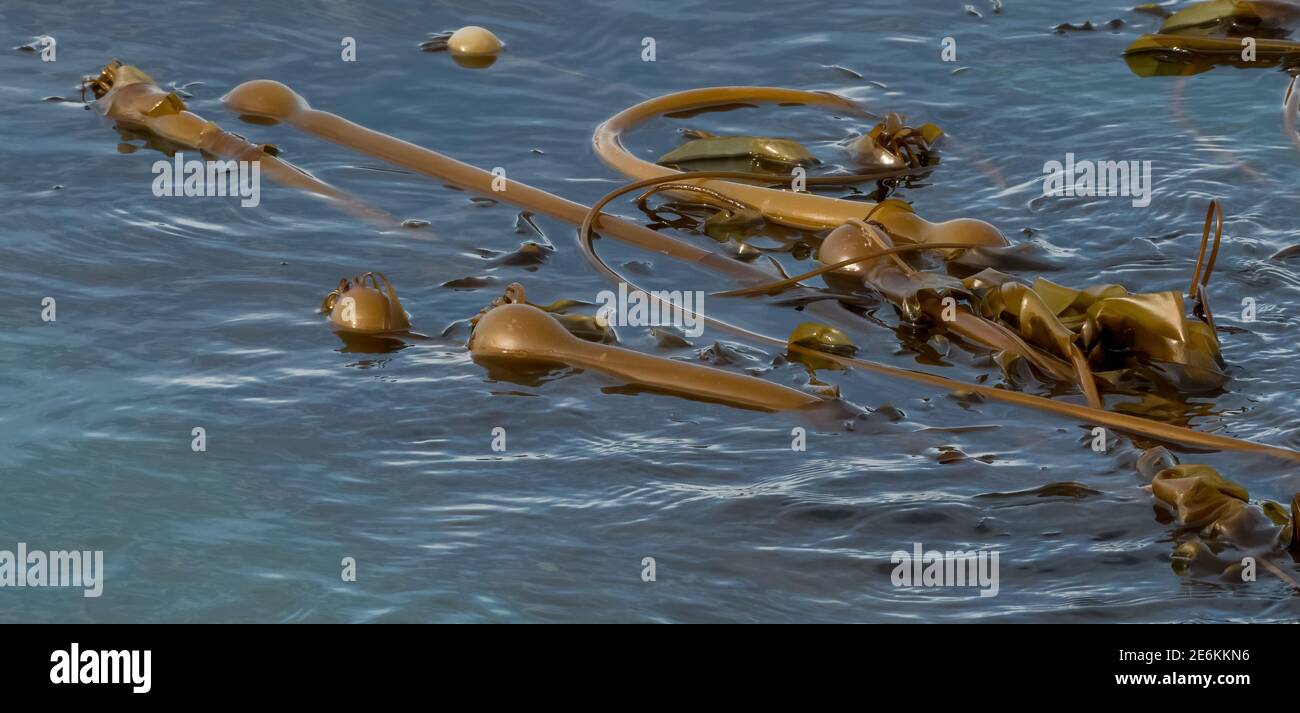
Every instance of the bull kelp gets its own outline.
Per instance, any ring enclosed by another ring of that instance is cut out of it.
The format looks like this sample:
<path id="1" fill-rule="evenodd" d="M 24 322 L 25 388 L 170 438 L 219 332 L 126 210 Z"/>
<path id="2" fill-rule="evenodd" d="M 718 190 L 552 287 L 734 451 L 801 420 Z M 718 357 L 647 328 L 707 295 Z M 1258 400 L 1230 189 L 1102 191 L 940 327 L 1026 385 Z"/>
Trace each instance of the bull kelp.
<path id="1" fill-rule="evenodd" d="M 232 113 L 263 123 L 275 121 L 367 156 L 577 227 L 577 246 L 595 271 L 613 283 L 638 288 L 595 249 L 604 238 L 708 272 L 714 296 L 740 297 L 790 323 L 762 331 L 699 314 L 711 329 L 777 350 L 780 358 L 807 370 L 808 382 L 792 387 L 763 369 L 748 373 L 637 351 L 596 318 L 570 309 L 581 295 L 566 293 L 550 307 L 528 303 L 522 283 L 514 283 L 476 315 L 457 313 L 470 332 L 461 352 L 504 378 L 536 364 L 592 371 L 629 387 L 756 410 L 797 414 L 840 401 L 830 383 L 838 370 L 858 370 L 925 385 L 967 399 L 977 397 L 1051 413 L 1085 427 L 1104 426 L 1136 437 L 1196 448 L 1259 453 L 1289 461 L 1300 460 L 1296 451 L 1169 423 L 1156 413 L 1136 415 L 1113 405 L 1117 397 L 1156 392 L 1175 402 L 1222 393 L 1230 378 L 1210 303 L 1210 277 L 1219 258 L 1223 212 L 1212 200 L 1190 284 L 1146 284 L 1130 276 L 1097 281 L 1048 279 L 1049 262 L 976 215 L 983 208 L 972 200 L 968 217 L 932 222 L 925 206 L 902 200 L 899 189 L 932 179 L 931 192 L 945 190 L 939 155 L 950 127 L 865 111 L 857 102 L 826 92 L 777 87 L 707 87 L 651 98 L 617 113 L 599 126 L 591 140 L 598 158 L 629 182 L 588 206 L 537 188 L 511 174 L 504 191 L 493 190 L 497 175 L 316 108 L 283 83 L 256 79 L 236 87 L 223 98 Z M 1245 490 L 1196 465 L 1169 463 L 1149 477 L 1157 501 L 1171 506 L 1182 539 L 1176 561 L 1238 550 L 1270 558 L 1282 557 L 1295 534 L 1294 518 L 1273 501 L 1250 501 Z M 629 148 L 632 132 L 646 122 L 739 104 L 822 109 L 854 122 L 853 135 L 834 144 L 851 165 L 840 173 L 826 165 L 812 136 L 763 131 L 714 134 L 691 128 L 682 144 L 662 152 Z M 182 100 L 124 65 L 111 65 L 90 85 L 112 119 L 186 147 L 214 153 L 215 126 L 189 116 Z M 345 341 L 353 335 L 388 342 L 421 338 L 386 275 L 367 271 L 340 282 L 320 308 Z M 988 361 L 972 382 L 862 358 L 863 344 L 906 344 L 906 339 L 947 344 Z M 1231 41 L 1252 20 L 1279 22 L 1272 14 L 1246 14 L 1261 3 L 1217 3 L 1213 22 L 1180 13 L 1160 34 L 1187 38 L 1179 44 L 1212 57 L 1211 40 Z M 634 191 L 644 211 L 681 211 L 684 226 L 697 215 L 709 240 L 697 241 L 607 213 L 613 201 Z M 371 216 L 383 213 L 276 159 L 273 149 L 261 148 L 267 162 L 286 167 L 284 182 Z M 758 233 L 790 234 L 795 259 L 813 259 L 821 266 L 793 276 L 749 242 Z M 433 38 L 423 49 L 492 58 L 502 47 L 496 37 L 476 33 Z M 1284 66 L 1291 50 L 1282 36 L 1260 39 L 1261 56 Z M 151 87 L 138 111 L 125 102 L 132 84 Z M 541 292 L 557 286 L 544 270 L 529 279 L 529 290 Z M 534 267 L 552 251 L 533 244 Z M 324 105 L 347 103 L 338 96 L 312 96 Z M 866 300 L 877 300 L 884 312 L 862 310 Z"/>

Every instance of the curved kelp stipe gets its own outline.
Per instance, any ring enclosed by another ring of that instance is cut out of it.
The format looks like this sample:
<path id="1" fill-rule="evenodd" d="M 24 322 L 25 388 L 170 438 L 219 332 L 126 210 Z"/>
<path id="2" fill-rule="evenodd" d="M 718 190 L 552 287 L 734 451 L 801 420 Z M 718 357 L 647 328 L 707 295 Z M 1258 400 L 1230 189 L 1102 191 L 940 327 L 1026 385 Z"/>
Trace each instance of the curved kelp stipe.
<path id="1" fill-rule="evenodd" d="M 913 242 L 965 242 L 974 245 L 1006 245 L 1008 240 L 993 226 L 977 219 L 961 218 L 935 224 L 918 217 L 905 202 L 898 201 L 876 204 L 719 180 L 685 179 L 690 183 L 708 188 L 730 199 L 753 206 L 768 220 L 785 226 L 807 230 L 833 229 L 852 219 L 863 219 L 869 211 L 891 231 Z M 773 103 L 823 106 L 861 117 L 872 116 L 854 102 L 832 94 L 774 87 L 714 87 L 684 91 L 648 100 L 620 112 L 598 126 L 593 136 L 593 146 L 597 155 L 606 165 L 630 179 L 640 181 L 672 176 L 681 172 L 636 157 L 623 143 L 623 135 L 643 122 L 665 114 L 737 103 Z"/>
<path id="2" fill-rule="evenodd" d="M 82 85 L 92 90 L 98 107 L 106 116 L 125 128 L 147 132 L 180 147 L 189 148 L 226 160 L 258 162 L 261 171 L 276 182 L 323 198 L 350 214 L 366 220 L 384 229 L 395 229 L 401 223 L 388 213 L 322 181 L 303 170 L 277 157 L 264 145 L 256 145 L 187 110 L 185 103 L 176 93 L 162 90 L 152 78 L 135 67 L 113 60 L 96 76 L 84 78 Z"/>

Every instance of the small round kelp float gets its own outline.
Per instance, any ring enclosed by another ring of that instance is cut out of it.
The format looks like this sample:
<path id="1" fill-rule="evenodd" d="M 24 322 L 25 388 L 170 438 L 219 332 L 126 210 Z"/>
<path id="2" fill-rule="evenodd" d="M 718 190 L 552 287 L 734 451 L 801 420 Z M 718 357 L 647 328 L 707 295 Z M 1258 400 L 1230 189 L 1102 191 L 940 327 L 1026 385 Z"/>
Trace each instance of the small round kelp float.
<path id="1" fill-rule="evenodd" d="M 337 335 L 345 344 L 344 351 L 364 353 L 388 353 L 405 347 L 405 338 L 422 338 L 410 331 L 410 319 L 390 281 L 382 273 L 366 272 L 350 279 L 341 279 L 338 286 L 324 297 L 319 312 L 326 314 Z"/>
<path id="2" fill-rule="evenodd" d="M 496 35 L 486 28 L 479 26 L 466 26 L 454 31 L 433 34 L 419 46 L 422 50 L 432 52 L 447 51 L 459 65 L 471 68 L 485 68 L 491 66 L 504 45 Z"/>
<path id="3" fill-rule="evenodd" d="M 805 322 L 797 326 L 788 337 L 789 344 L 796 345 L 819 351 L 853 357 L 857 350 L 851 339 L 841 331 L 831 326 L 818 323 Z M 819 358 L 804 351 L 788 353 L 788 358 L 804 365 L 811 370 L 826 369 L 842 369 L 843 367 L 833 362 Z"/>
<path id="4" fill-rule="evenodd" d="M 400 301 L 391 283 L 381 272 L 365 272 L 349 280 L 345 278 L 322 301 L 320 312 L 328 315 L 329 320 L 336 330 L 350 334 L 366 336 L 394 336 L 407 333 L 411 327 L 409 316 Z"/>

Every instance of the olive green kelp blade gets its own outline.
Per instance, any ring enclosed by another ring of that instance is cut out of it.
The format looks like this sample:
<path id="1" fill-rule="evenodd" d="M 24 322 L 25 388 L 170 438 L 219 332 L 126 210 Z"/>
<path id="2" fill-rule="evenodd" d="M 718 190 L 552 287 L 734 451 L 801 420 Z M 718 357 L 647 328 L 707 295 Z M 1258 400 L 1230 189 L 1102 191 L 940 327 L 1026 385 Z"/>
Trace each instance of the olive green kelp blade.
<path id="1" fill-rule="evenodd" d="M 1245 68 L 1292 66 L 1300 61 L 1300 43 L 1284 40 L 1300 23 L 1300 4 L 1277 0 L 1211 0 L 1188 6 L 1165 19 L 1158 33 L 1140 36 L 1125 52 L 1125 59 L 1134 73 L 1140 76 L 1183 76 L 1205 72 L 1217 65 L 1229 65 Z M 1248 60 L 1243 57 L 1243 38 L 1251 38 L 1254 56 Z"/>
<path id="2" fill-rule="evenodd" d="M 752 168 L 765 172 L 782 174 L 790 172 L 795 166 L 815 166 L 818 162 L 807 149 L 797 142 L 789 139 L 764 137 L 736 136 L 722 137 L 711 136 L 691 140 L 662 156 L 658 161 L 659 165 L 682 166 L 689 164 L 690 170 L 732 170 L 745 167 L 747 163 L 752 162 Z"/>
<path id="3" fill-rule="evenodd" d="M 1270 0 L 1210 0 L 1190 5 L 1174 13 L 1164 20 L 1159 31 L 1163 34 L 1207 35 L 1222 34 L 1231 37 L 1273 38 L 1286 36 L 1300 18 L 1300 7 L 1293 3 Z"/>

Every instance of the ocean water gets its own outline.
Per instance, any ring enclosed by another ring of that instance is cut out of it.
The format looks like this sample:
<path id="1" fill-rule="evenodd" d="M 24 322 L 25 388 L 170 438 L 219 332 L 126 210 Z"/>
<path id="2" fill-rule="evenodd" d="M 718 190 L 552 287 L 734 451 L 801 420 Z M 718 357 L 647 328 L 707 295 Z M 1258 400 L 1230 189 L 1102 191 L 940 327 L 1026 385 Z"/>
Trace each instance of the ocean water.
<path id="1" fill-rule="evenodd" d="M 218 98 L 243 80 L 286 81 L 319 108 L 588 205 L 624 182 L 592 154 L 591 131 L 609 115 L 646 98 L 703 85 L 768 85 L 834 92 L 949 132 L 941 166 L 927 182 L 899 191 L 928 219 L 981 217 L 1058 264 L 1047 277 L 1072 286 L 1111 281 L 1146 290 L 1184 288 L 1196 256 L 1206 201 L 1224 201 L 1228 233 L 1212 287 L 1224 351 L 1233 379 L 1222 393 L 1156 405 L 1155 414 L 1195 428 L 1296 448 L 1300 265 L 1270 256 L 1300 241 L 1294 200 L 1300 164 L 1279 117 L 1285 74 L 1224 68 L 1186 79 L 1135 77 L 1120 57 L 1125 46 L 1159 22 L 1122 4 L 1007 1 L 997 15 L 981 0 L 976 18 L 959 2 L 519 1 L 399 2 L 57 3 L 3 0 L 0 63 L 0 261 L 8 283 L 0 294 L 0 548 L 103 550 L 103 596 L 56 588 L 0 588 L 0 622 L 500 622 L 1295 621 L 1299 601 L 1272 575 L 1247 585 L 1177 576 L 1169 565 L 1174 529 L 1160 520 L 1133 464 L 1141 445 L 1119 437 L 1105 455 L 1091 451 L 1089 425 L 863 373 L 820 371 L 852 405 L 898 412 L 854 429 L 628 389 L 600 374 L 567 370 L 536 380 L 501 380 L 468 357 L 465 321 L 516 280 L 534 301 L 591 300 L 609 286 L 581 257 L 572 225 L 537 216 L 535 233 L 507 202 L 492 203 L 283 127 L 242 123 Z M 153 196 L 151 164 L 167 156 L 80 104 L 78 84 L 116 57 L 189 94 L 190 109 L 256 142 L 276 144 L 285 159 L 421 227 L 381 230 L 296 191 L 263 180 L 260 204 Z M 806 107 L 763 107 L 655 121 L 628 137 L 637 154 L 653 158 L 677 145 L 679 128 L 791 136 L 833 163 L 837 142 L 868 125 Z M 341 277 L 378 270 L 393 280 L 424 339 L 385 354 L 349 351 L 316 310 Z M 884 305 L 852 335 L 862 357 L 970 381 L 1004 382 L 985 354 L 954 346 L 944 355 L 900 338 L 898 315 Z M 1042 165 L 1070 153 L 1081 159 L 1152 161 L 1152 205 L 1136 209 L 1127 198 L 1043 198 Z M 1000 554 L 999 593 L 893 587 L 891 552 L 986 548 Z M 733 368 L 796 386 L 808 377 L 773 349 L 709 331 L 684 348 L 661 349 L 645 329 L 619 328 L 623 346 L 692 361 L 722 351 Z M 1300 487 L 1296 466 L 1255 455 L 1179 452 L 1184 462 L 1207 462 L 1260 497 L 1287 502 Z M 646 287 L 716 291 L 736 286 L 725 278 L 605 239 L 599 250 L 614 266 L 637 262 Z M 508 45 L 493 67 L 472 70 L 417 47 L 427 34 L 473 23 L 491 27 Z M 707 313 L 771 335 L 785 336 L 805 317 L 775 300 L 708 299 Z M 540 264 L 514 265 L 499 258 L 529 239 L 555 248 Z M 1027 491 L 1071 480 L 1097 492 L 1086 497 L 1040 497 Z M 57 61 L 11 49 L 41 34 L 57 39 Z M 791 274 L 812 266 L 806 255 L 772 251 Z M 666 228 L 679 239 L 723 250 L 698 230 Z M 1056 24 L 1088 20 L 1102 30 L 1055 34 Z M 357 62 L 340 61 L 341 38 L 356 39 Z M 652 224 L 628 199 L 610 210 Z M 486 278 L 476 290 L 442 286 L 465 277 Z M 807 429 L 807 450 L 791 450 L 793 428 Z M 941 60 L 943 38 L 956 40 L 957 62 Z M 1244 298 L 1259 305 L 1254 323 L 1239 319 Z M 506 429 L 507 451 L 492 451 L 493 428 Z M 655 38 L 655 62 L 641 61 L 644 37 Z M 193 428 L 206 430 L 206 451 L 192 450 Z M 44 298 L 56 301 L 56 321 L 41 320 Z M 356 560 L 356 581 L 340 577 L 346 557 Z M 1049 395 L 1046 384 L 1008 386 Z"/>

